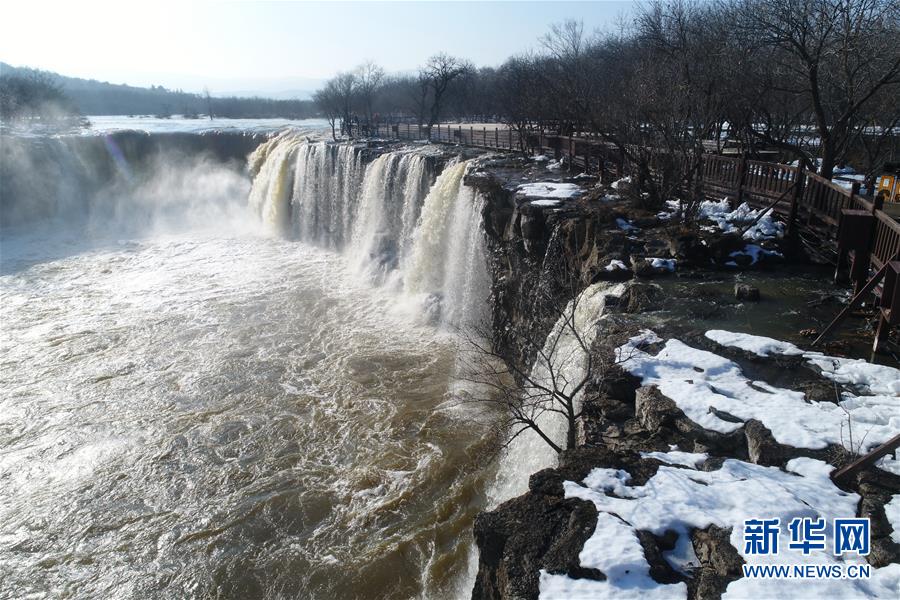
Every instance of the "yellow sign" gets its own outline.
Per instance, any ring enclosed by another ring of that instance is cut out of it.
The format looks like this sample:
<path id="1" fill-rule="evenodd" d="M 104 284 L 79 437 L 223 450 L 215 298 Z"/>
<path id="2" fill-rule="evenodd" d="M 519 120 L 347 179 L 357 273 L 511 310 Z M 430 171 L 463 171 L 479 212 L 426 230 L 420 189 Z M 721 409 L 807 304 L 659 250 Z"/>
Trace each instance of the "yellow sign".
<path id="1" fill-rule="evenodd" d="M 876 196 L 884 192 L 885 194 L 885 201 L 892 202 L 900 202 L 900 183 L 897 176 L 892 174 L 883 174 L 880 178 Z"/>

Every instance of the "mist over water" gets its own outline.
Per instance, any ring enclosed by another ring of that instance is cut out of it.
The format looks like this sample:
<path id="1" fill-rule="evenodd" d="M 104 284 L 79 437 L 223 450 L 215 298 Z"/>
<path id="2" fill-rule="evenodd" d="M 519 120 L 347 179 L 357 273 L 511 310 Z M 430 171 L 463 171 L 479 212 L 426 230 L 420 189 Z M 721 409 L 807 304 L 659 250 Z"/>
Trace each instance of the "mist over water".
<path id="1" fill-rule="evenodd" d="M 461 184 L 464 162 L 440 167 L 428 150 L 387 153 L 366 163 L 352 147 L 299 140 L 295 135 L 262 147 L 249 163 L 253 187 L 240 161 L 162 152 L 140 164 L 118 164 L 93 146 L 75 147 L 59 176 L 80 184 L 55 195 L 35 187 L 30 197 L 44 196 L 40 212 L 29 212 L 28 189 L 41 175 L 20 170 L 13 221 L 5 220 L 0 249 L 0 561 L 1 597 L 169 597 L 447 598 L 467 596 L 472 519 L 485 503 L 493 472 L 489 465 L 491 416 L 454 402 L 457 339 L 445 326 L 476 317 L 487 293 L 478 201 Z"/>

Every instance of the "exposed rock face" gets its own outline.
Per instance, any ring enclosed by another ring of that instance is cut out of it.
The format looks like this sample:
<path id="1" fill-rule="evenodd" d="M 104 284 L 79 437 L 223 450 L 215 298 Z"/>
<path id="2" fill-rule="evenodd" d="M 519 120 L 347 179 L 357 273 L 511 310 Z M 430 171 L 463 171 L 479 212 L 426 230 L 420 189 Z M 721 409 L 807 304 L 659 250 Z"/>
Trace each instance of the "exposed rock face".
<path id="1" fill-rule="evenodd" d="M 478 517 L 475 530 L 476 543 L 482 551 L 477 581 L 472 598 L 537 598 L 540 571 L 599 579 L 606 575 L 598 571 L 580 568 L 576 557 L 598 522 L 593 504 L 564 497 L 562 481 L 581 482 L 593 468 L 623 469 L 633 476 L 627 485 L 642 486 L 655 474 L 661 463 L 654 458 L 642 458 L 640 452 L 668 451 L 673 448 L 710 455 L 700 469 L 707 471 L 719 470 L 727 457 L 782 469 L 790 459 L 805 456 L 834 463 L 848 460 L 846 454 L 834 446 L 821 450 L 798 449 L 778 443 L 761 421 L 749 420 L 729 435 L 700 428 L 655 386 L 645 386 L 616 366 L 586 390 L 580 442 L 584 445 L 561 454 L 559 467 L 542 471 L 532 477 L 528 493 Z M 711 600 L 720 598 L 729 584 L 742 576 L 743 559 L 730 542 L 730 529 L 712 526 L 690 531 L 690 541 L 700 563 L 687 575 L 677 571 L 662 556 L 676 545 L 677 534 L 671 531 L 660 537 L 644 530 L 637 532 L 652 579 L 663 585 L 684 581 L 690 599 Z M 900 477 L 871 468 L 842 486 L 861 495 L 860 516 L 872 519 L 872 551 L 866 560 L 876 568 L 900 560 L 900 546 L 891 540 L 891 527 L 884 512 L 884 504 L 900 490 Z M 781 372 L 788 357 L 751 359 L 737 351 L 733 355 L 758 372 Z M 832 398 L 810 387 L 809 376 L 798 371 L 793 378 L 793 389 L 807 387 L 828 403 Z M 598 360 L 618 343 L 614 338 L 605 340 L 598 338 L 593 348 Z M 735 419 L 726 413 L 716 413 L 721 419 Z"/>
<path id="2" fill-rule="evenodd" d="M 731 530 L 711 525 L 708 529 L 694 531 L 692 538 L 692 544 L 695 552 L 700 562 L 700 567 L 694 577 L 689 583 L 689 593 L 698 600 L 717 600 L 730 582 L 736 580 L 742 575 L 741 568 L 744 561 L 729 541 Z"/>
<path id="3" fill-rule="evenodd" d="M 575 578 L 605 579 L 605 575 L 595 569 L 585 569 L 579 565 L 578 555 L 585 542 L 593 533 L 598 514 L 591 503 L 573 499 L 563 499 L 561 485 L 558 494 L 547 494 L 540 488 L 492 512 L 480 514 L 476 519 L 474 533 L 476 542 L 480 550 L 480 564 L 472 597 L 490 599 L 523 598 L 537 598 L 539 573 L 541 569 L 554 573 L 563 573 Z"/>
<path id="4" fill-rule="evenodd" d="M 654 475 L 658 466 L 657 461 L 642 461 L 637 455 L 619 456 L 602 448 L 580 448 L 561 454 L 559 468 L 543 470 L 532 475 L 529 481 L 529 491 L 524 495 L 503 504 L 493 511 L 482 513 L 475 520 L 475 539 L 479 549 L 479 568 L 472 596 L 478 599 L 537 599 L 539 591 L 538 584 L 540 571 L 602 581 L 607 576 L 598 570 L 581 567 L 578 557 L 586 540 L 595 532 L 597 512 L 592 503 L 581 500 L 564 498 L 563 482 L 567 480 L 581 480 L 597 465 L 608 465 L 629 470 L 637 483 L 644 483 Z M 662 578 L 673 577 L 660 553 L 660 561 L 655 568 Z M 648 547 L 656 548 L 652 536 L 646 543 Z"/>
<path id="5" fill-rule="evenodd" d="M 702 470 L 719 470 L 727 457 L 782 469 L 790 459 L 805 456 L 834 463 L 847 460 L 846 452 L 835 445 L 821 450 L 803 450 L 780 444 L 760 421 L 748 420 L 729 435 L 703 429 L 684 414 L 674 401 L 615 365 L 594 378 L 585 391 L 577 448 L 561 453 L 558 466 L 532 475 L 527 493 L 477 517 L 474 538 L 479 549 L 479 567 L 472 597 L 492 599 L 538 598 L 540 571 L 577 578 L 604 579 L 605 573 L 580 566 L 578 555 L 597 524 L 597 513 L 592 503 L 564 497 L 563 481 L 581 482 L 593 468 L 623 469 L 632 475 L 629 485 L 641 486 L 654 475 L 661 463 L 639 453 L 677 450 L 710 454 Z M 639 274 L 648 257 L 678 260 L 677 277 L 690 277 L 681 267 L 706 267 L 734 262 L 732 254 L 747 245 L 739 236 L 662 229 L 654 216 L 642 217 L 587 199 L 550 208 L 522 201 L 488 172 L 467 178 L 485 197 L 484 221 L 492 265 L 495 345 L 520 365 L 533 364 L 535 344 L 522 344 L 522 338 L 542 342 L 558 316 L 548 305 L 570 299 L 593 281 L 627 279 Z M 659 583 L 686 582 L 689 599 L 717 599 L 741 573 L 742 558 L 729 542 L 730 530 L 714 527 L 689 532 L 699 564 L 689 577 L 674 570 L 662 556 L 675 545 L 674 531 L 658 537 L 646 531 L 637 532 L 652 578 Z M 804 392 L 809 402 L 835 402 L 842 390 L 839 384 L 827 383 L 798 356 L 760 357 L 737 349 L 717 347 L 700 332 L 681 329 L 677 337 L 697 348 L 711 350 L 736 362 L 749 379 Z M 873 469 L 842 485 L 862 496 L 861 515 L 872 519 L 872 552 L 868 561 L 876 567 L 900 559 L 900 545 L 893 543 L 883 507 L 890 495 L 900 493 L 900 478 Z M 632 283 L 620 299 L 610 320 L 634 332 L 643 316 L 666 306 L 666 281 Z M 617 333 L 606 333 L 593 343 L 593 365 L 610 364 Z M 736 285 L 735 293 L 742 302 L 758 299 L 758 289 Z M 697 289 L 693 301 L 707 308 L 718 304 Z M 714 411 L 719 419 L 740 423 L 740 419 L 721 411 Z M 672 275 L 669 270 L 655 269 L 649 276 Z M 619 221 L 624 217 L 633 229 L 624 230 Z M 615 260 L 627 268 L 607 269 Z"/>

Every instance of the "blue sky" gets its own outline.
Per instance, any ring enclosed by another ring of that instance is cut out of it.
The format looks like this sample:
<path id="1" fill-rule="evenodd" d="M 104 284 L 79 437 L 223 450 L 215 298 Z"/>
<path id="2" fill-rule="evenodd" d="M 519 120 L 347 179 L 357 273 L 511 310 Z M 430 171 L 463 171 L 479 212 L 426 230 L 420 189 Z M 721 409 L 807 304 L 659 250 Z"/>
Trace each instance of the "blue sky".
<path id="1" fill-rule="evenodd" d="M 615 27 L 619 16 L 631 9 L 633 1 L 597 2 L 153 2 L 71 2 L 51 5 L 37 1 L 7 3 L 0 9 L 5 29 L 0 39 L 0 59 L 14 65 L 32 66 L 71 75 L 138 85 L 160 84 L 197 91 L 208 85 L 215 93 L 242 90 L 274 91 L 308 87 L 338 71 L 349 69 L 366 59 L 373 59 L 390 72 L 410 71 L 438 50 L 465 57 L 480 65 L 497 65 L 510 55 L 533 48 L 551 24 L 572 17 L 583 21 L 586 29 Z"/>

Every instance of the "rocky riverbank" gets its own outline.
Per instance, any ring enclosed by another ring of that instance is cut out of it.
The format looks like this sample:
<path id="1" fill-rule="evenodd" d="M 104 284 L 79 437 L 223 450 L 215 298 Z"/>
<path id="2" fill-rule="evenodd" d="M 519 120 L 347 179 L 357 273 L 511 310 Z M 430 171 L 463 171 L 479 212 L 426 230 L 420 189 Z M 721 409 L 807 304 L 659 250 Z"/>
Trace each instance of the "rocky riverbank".
<path id="1" fill-rule="evenodd" d="M 828 285 L 826 269 L 812 265 L 784 238 L 781 223 L 725 201 L 704 203 L 694 226 L 681 225 L 676 204 L 655 212 L 637 209 L 625 197 L 627 180 L 606 187 L 586 178 L 567 179 L 540 162 L 486 159 L 465 178 L 485 199 L 484 222 L 489 241 L 493 279 L 495 341 L 509 361 L 531 364 L 535 346 L 521 341 L 545 337 L 555 319 L 549 303 L 603 281 L 630 282 L 603 320 L 603 331 L 592 346 L 593 364 L 614 365 L 595 376 L 585 392 L 578 447 L 561 453 L 557 467 L 532 474 L 527 493 L 477 517 L 474 534 L 481 558 L 472 598 L 771 597 L 799 582 L 745 579 L 741 568 L 760 559 L 743 553 L 741 519 L 780 517 L 783 524 L 800 515 L 827 518 L 862 517 L 871 519 L 871 551 L 865 559 L 873 570 L 870 580 L 810 582 L 820 593 L 894 597 L 900 578 L 900 463 L 889 459 L 835 486 L 827 473 L 899 432 L 900 370 L 853 359 L 864 350 L 867 321 L 860 317 L 820 354 L 803 349 L 811 334 L 839 310 L 846 292 Z M 822 552 L 800 557 L 813 563 L 845 565 L 844 561 Z"/>

